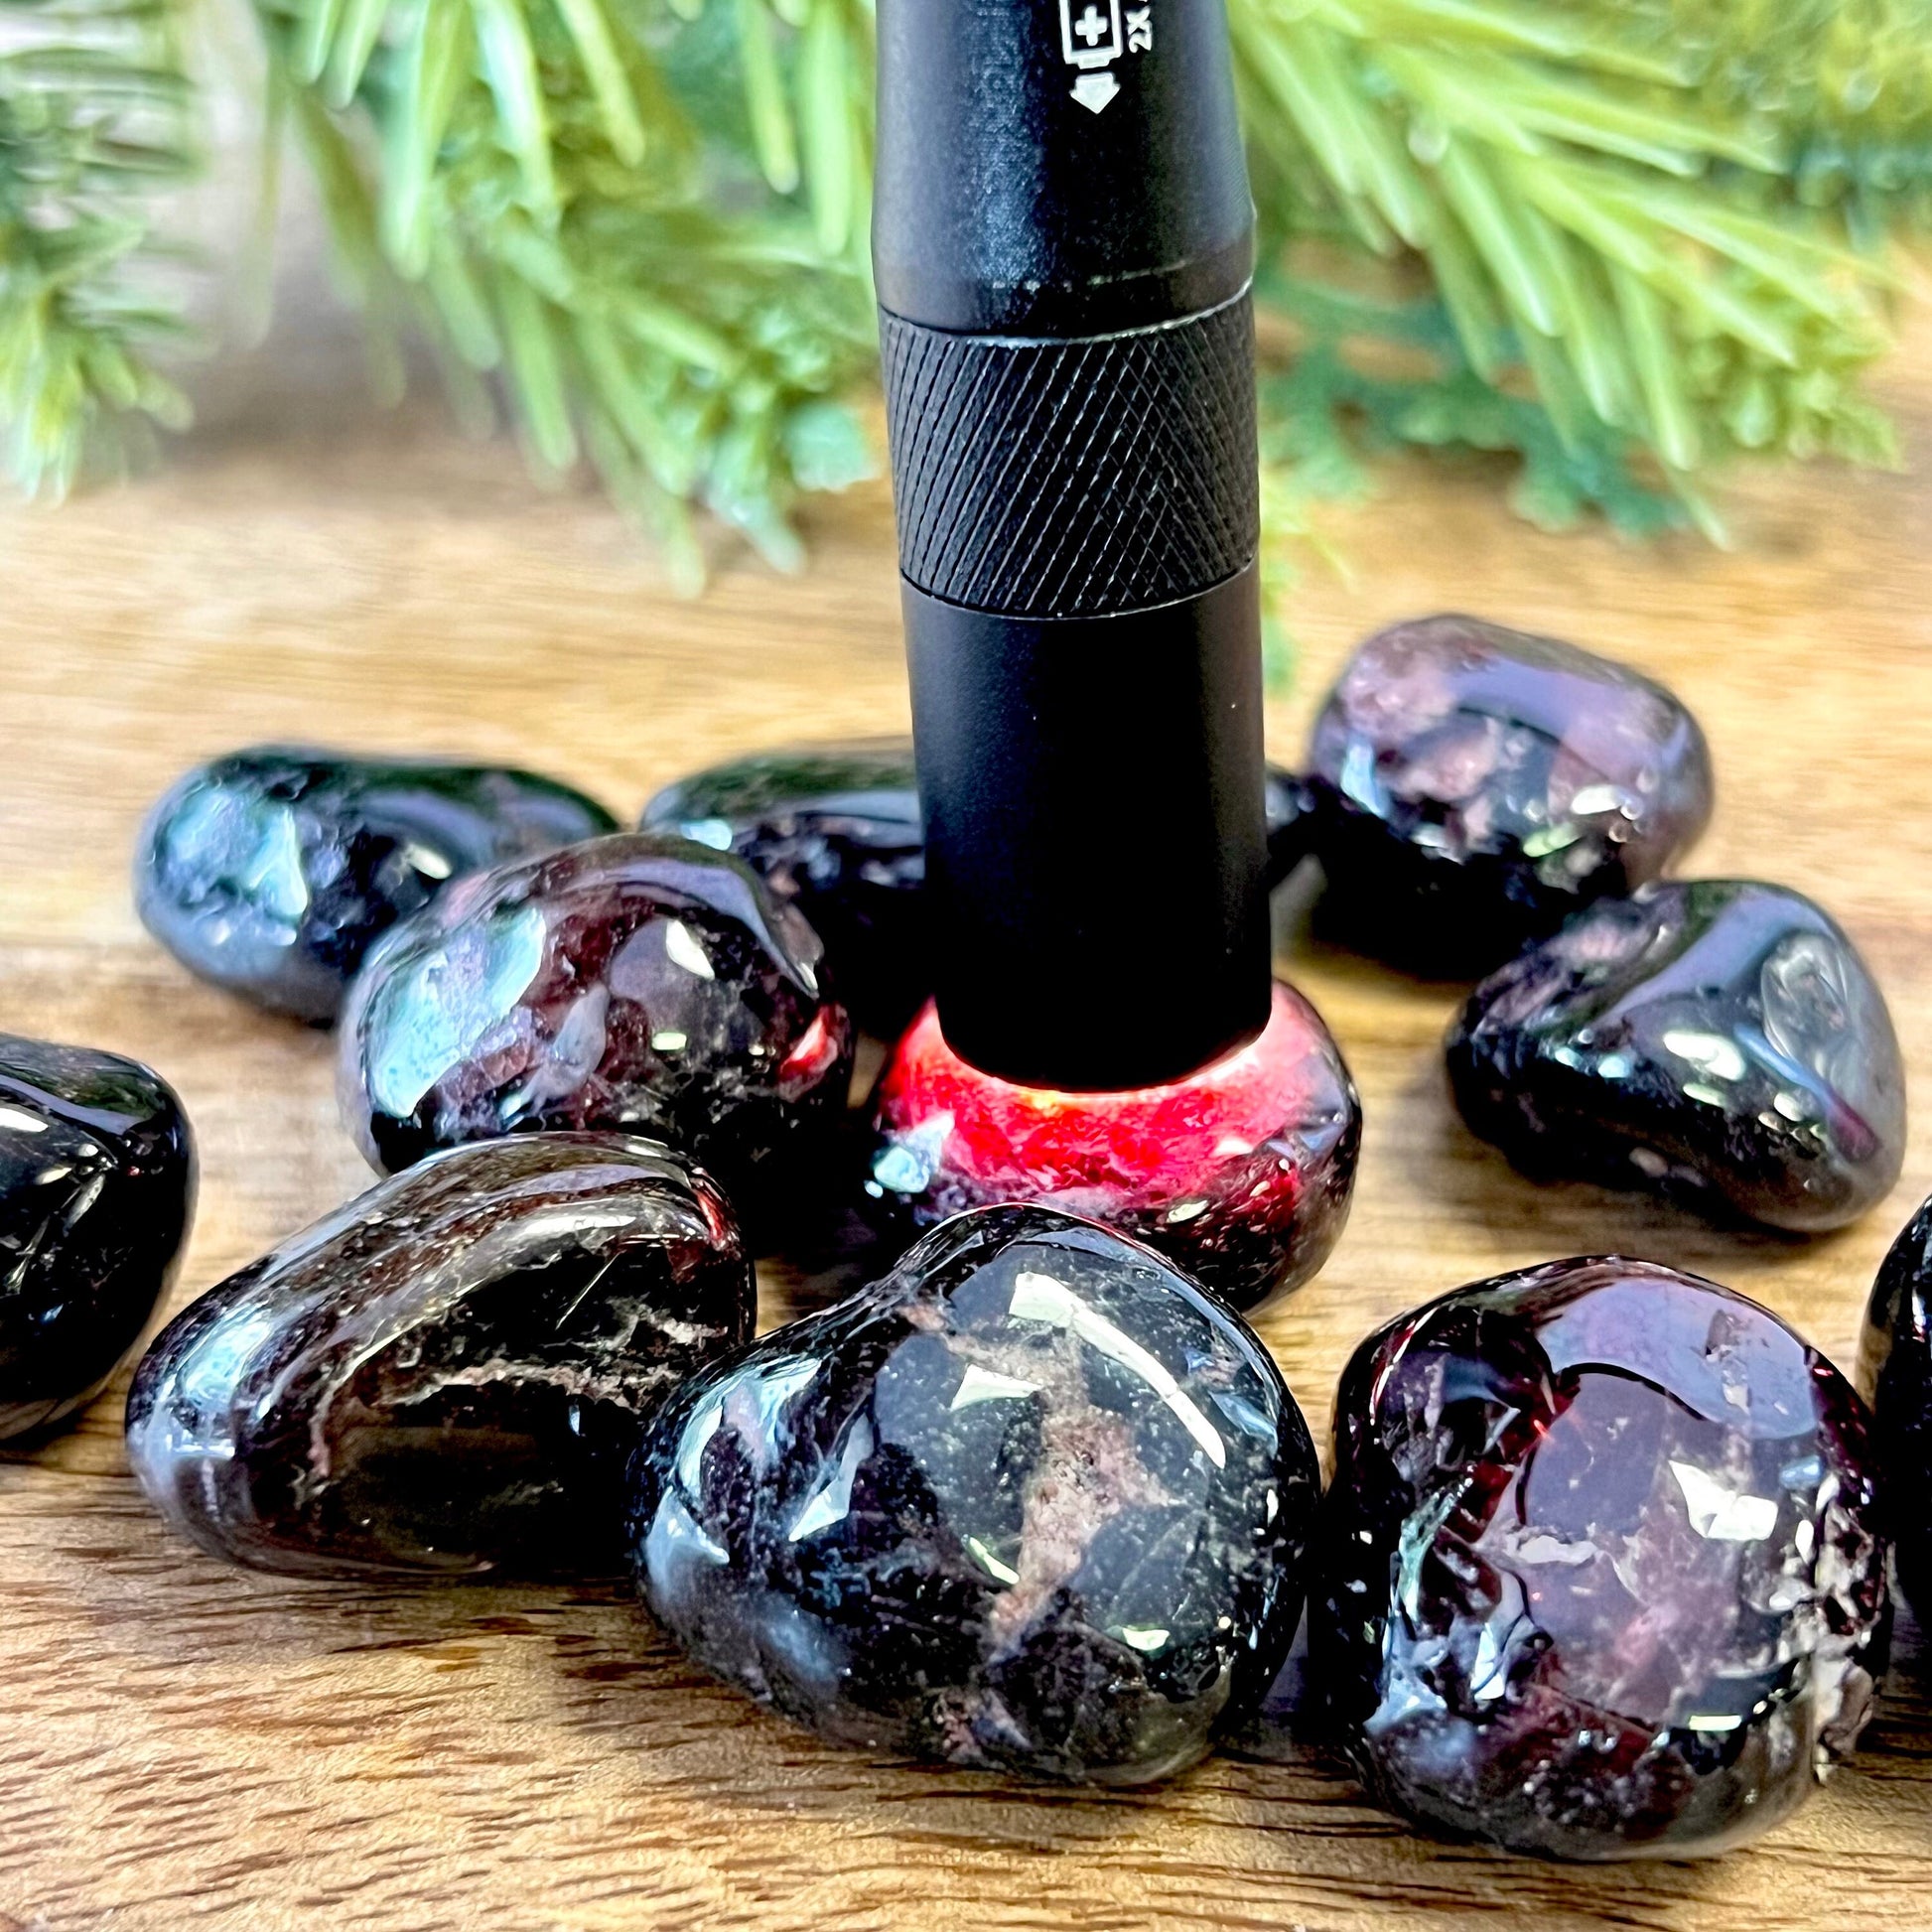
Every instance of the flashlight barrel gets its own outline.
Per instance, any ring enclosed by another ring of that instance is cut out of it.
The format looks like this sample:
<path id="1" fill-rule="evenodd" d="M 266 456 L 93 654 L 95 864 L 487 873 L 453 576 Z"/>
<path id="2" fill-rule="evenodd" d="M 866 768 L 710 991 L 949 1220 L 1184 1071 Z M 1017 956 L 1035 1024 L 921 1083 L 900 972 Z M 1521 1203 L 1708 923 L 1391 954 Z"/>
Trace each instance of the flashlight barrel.
<path id="1" fill-rule="evenodd" d="M 1251 278 L 1253 211 L 1239 136 L 1223 0 L 879 0 L 878 153 L 873 227 L 874 276 L 882 308 L 904 321 L 951 332 L 1061 338 L 1105 335 L 1203 313 L 1242 293 Z"/>
<path id="2" fill-rule="evenodd" d="M 874 246 L 941 1025 L 954 1050 L 986 1070 L 1029 1085 L 1104 1090 L 1176 1080 L 1261 1031 L 1269 1012 L 1257 544 L 1258 505 L 1251 302 L 1252 220 L 1220 0 L 880 0 L 880 145 Z"/>

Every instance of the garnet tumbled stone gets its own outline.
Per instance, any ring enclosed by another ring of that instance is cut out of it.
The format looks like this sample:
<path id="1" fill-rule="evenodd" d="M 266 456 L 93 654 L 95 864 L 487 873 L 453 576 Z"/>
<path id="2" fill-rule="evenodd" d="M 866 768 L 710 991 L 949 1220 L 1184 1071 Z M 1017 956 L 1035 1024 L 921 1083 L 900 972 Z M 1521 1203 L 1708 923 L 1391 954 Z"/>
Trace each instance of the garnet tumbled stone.
<path id="1" fill-rule="evenodd" d="M 651 1610 L 690 1655 L 765 1703 L 841 1742 L 960 1764 L 1121 1784 L 1152 1780 L 1188 1764 L 1261 1698 L 1288 1648 L 1303 1592 L 1300 1559 L 1317 1494 L 1317 1467 L 1303 1419 L 1270 1358 L 1246 1326 L 1150 1251 L 1100 1228 L 1035 1207 L 963 1215 L 918 1244 L 892 1275 L 832 1310 L 774 1332 L 705 1374 L 660 1411 L 639 1460 L 634 1535 L 640 1586 Z"/>
<path id="2" fill-rule="evenodd" d="M 923 825 L 910 738 L 883 738 L 770 750 L 706 768 L 662 790 L 644 807 L 642 829 L 672 832 L 745 859 L 779 897 L 795 902 L 821 936 L 841 993 L 861 1026 L 889 1037 L 897 1035 L 933 987 L 922 894 L 925 866 Z M 1286 877 L 1307 853 L 1311 834 L 1311 798 L 1301 779 L 1270 765 L 1265 796 L 1272 882 Z"/>
<path id="3" fill-rule="evenodd" d="M 1904 1070 L 1884 1001 L 1850 938 L 1815 902 L 1785 889 L 1742 881 L 1654 884 L 1625 900 L 1602 900 L 1477 986 L 1449 1035 L 1447 1052 L 1453 1093 L 1468 1125 L 1526 1172 L 1649 1189 L 1719 1217 L 1742 1217 L 1798 1233 L 1830 1229 L 1859 1217 L 1887 1192 L 1901 1172 L 1905 1129 Z"/>
<path id="4" fill-rule="evenodd" d="M 888 1063 L 876 1093 L 874 1139 L 859 1205 L 881 1233 L 901 1243 L 963 1209 L 1006 1201 L 1035 1201 L 1115 1227 L 1158 1249 L 1232 1306 L 1244 1309 L 1310 1278 L 1327 1258 L 1346 1220 L 1359 1147 L 1360 1109 L 1353 1083 L 1328 1029 L 1301 994 L 1278 982 L 1269 1026 L 1256 1041 L 1178 1083 L 1122 1092 L 1068 1092 L 1018 1085 L 981 1071 L 951 1052 L 931 1007 L 915 1022 Z"/>
<path id="5" fill-rule="evenodd" d="M 1757 1834 L 1791 1812 L 1861 1729 L 1881 1663 L 1888 1608 L 1863 1404 L 1835 1369 L 1768 1311 L 1721 1287 L 1647 1262 L 1587 1258 L 1556 1263 L 1463 1288 L 1385 1326 L 1357 1349 L 1337 1391 L 1334 1478 L 1320 1528 L 1321 1576 L 1311 1613 L 1311 1681 L 1323 1692 L 1347 1751 L 1380 1799 L 1426 1823 L 1531 1854 L 1587 1860 L 1712 1854 Z"/>
<path id="6" fill-rule="evenodd" d="M 369 947 L 394 921 L 426 904 L 452 878 L 617 830 L 615 819 L 585 795 L 525 770 L 442 761 L 356 759 L 312 750 L 265 747 L 225 757 L 189 772 L 156 805 L 141 836 L 135 867 L 137 906 L 147 927 L 193 972 L 268 1007 L 314 1022 L 333 1022 Z"/>
<path id="7" fill-rule="evenodd" d="M 138 1368 L 126 1415 L 129 1457 L 144 1490 L 175 1528 L 214 1556 L 293 1574 L 607 1575 L 621 1567 L 624 1469 L 649 1410 L 706 1362 L 752 1335 L 755 1282 L 734 1217 L 712 1180 L 657 1144 L 613 1135 L 559 1134 L 449 1150 L 376 1186 L 199 1299 L 164 1330 Z"/>
<path id="8" fill-rule="evenodd" d="M 345 1117 L 373 1165 L 394 1172 L 440 1147 L 537 1129 L 606 1129 L 648 1133 L 692 1153 L 754 1217 L 809 1181 L 846 1100 L 852 1061 L 852 1023 L 821 980 L 822 947 L 801 914 L 774 899 L 743 862 L 683 839 L 632 834 L 604 839 L 465 880 L 393 931 L 372 956 L 344 1015 L 340 1090 Z"/>
<path id="9" fill-rule="evenodd" d="M 796 903 L 823 940 L 840 990 L 861 1025 L 890 1036 L 899 1030 L 931 989 L 922 894 L 925 865 L 923 829 L 909 738 L 885 738 L 771 751 L 723 763 L 687 777 L 651 798 L 643 813 L 643 829 L 671 831 L 745 859 L 778 897 Z"/>
<path id="10" fill-rule="evenodd" d="M 1315 721 L 1308 774 L 1319 808 L 1313 839 L 1328 881 L 1321 921 L 1342 941 L 1419 972 L 1457 977 L 1485 972 L 1587 901 L 1655 879 L 1699 835 L 1712 813 L 1713 779 L 1707 745 L 1695 719 L 1668 691 L 1626 667 L 1566 643 L 1459 616 L 1440 616 L 1395 625 L 1360 645 Z"/>
<path id="11" fill-rule="evenodd" d="M 171 1279 L 188 1232 L 195 1195 L 196 1166 L 189 1124 L 173 1091 L 150 1068 L 111 1053 L 0 1035 L 0 1441 L 66 1418 L 95 1394 L 136 1340 Z"/>
<path id="12" fill-rule="evenodd" d="M 1896 1553 L 1898 1584 L 1924 1622 L 1932 1622 L 1932 1201 L 1927 1201 L 1902 1231 L 1881 1264 L 1867 1307 L 1861 1358 L 1861 1383 L 1873 1408 L 1875 1437 L 1885 1476 L 1889 1523 Z"/>

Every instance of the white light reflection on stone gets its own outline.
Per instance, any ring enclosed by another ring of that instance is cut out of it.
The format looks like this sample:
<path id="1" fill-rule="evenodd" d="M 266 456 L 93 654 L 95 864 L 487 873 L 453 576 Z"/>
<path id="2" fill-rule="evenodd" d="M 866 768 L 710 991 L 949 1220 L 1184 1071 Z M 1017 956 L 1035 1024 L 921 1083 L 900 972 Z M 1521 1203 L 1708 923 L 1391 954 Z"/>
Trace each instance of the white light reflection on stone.
<path id="1" fill-rule="evenodd" d="M 1732 1490 L 1693 1463 L 1673 1459 L 1669 1465 L 1683 1493 L 1692 1529 L 1709 1540 L 1740 1543 L 1762 1541 L 1773 1533 L 1778 1519 L 1778 1503 L 1771 1499 Z"/>
<path id="2" fill-rule="evenodd" d="M 1066 1330 L 1142 1378 L 1168 1407 L 1217 1469 L 1225 1466 L 1226 1450 L 1221 1437 L 1164 1364 L 1056 1279 L 1039 1273 L 1021 1272 L 1016 1279 L 1009 1313 L 1016 1320 L 1038 1320 Z"/>

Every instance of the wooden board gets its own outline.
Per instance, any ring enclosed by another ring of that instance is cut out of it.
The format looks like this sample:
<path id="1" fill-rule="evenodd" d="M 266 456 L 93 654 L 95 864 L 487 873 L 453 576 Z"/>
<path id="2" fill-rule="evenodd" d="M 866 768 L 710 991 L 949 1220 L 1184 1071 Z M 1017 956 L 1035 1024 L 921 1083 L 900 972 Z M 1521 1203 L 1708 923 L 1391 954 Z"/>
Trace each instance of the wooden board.
<path id="1" fill-rule="evenodd" d="M 936 1927 L 940 1925 L 1477 1929 L 1508 1913 L 1548 1929 L 1923 1928 L 1932 1923 L 1932 1732 L 1912 1645 L 1859 1760 L 1763 1846 L 1717 1863 L 1576 1871 L 1425 1843 L 1375 1811 L 1328 1766 L 1214 1761 L 1159 1790 L 1099 1797 L 873 1762 L 818 1746 L 681 1663 L 615 1590 L 326 1587 L 234 1573 L 165 1537 L 126 1476 L 119 1436 L 122 1381 L 71 1433 L 0 1473 L 0 1928 L 278 1928 Z M 905 716 L 888 500 L 877 486 L 813 514 L 810 574 L 783 582 L 727 546 L 708 597 L 680 603 L 619 521 L 589 496 L 535 494 L 510 451 L 458 442 L 429 403 L 379 417 L 336 334 L 297 329 L 211 390 L 208 425 L 159 478 L 52 515 L 0 508 L 0 1027 L 118 1047 L 159 1064 L 190 1103 L 206 1156 L 201 1217 L 178 1302 L 368 1182 L 334 1116 L 328 1039 L 257 1016 L 182 975 L 138 929 L 125 869 L 142 808 L 188 762 L 265 737 L 510 758 L 577 779 L 622 810 L 700 760 L 777 741 L 901 727 Z M 1270 711 L 1272 749 L 1294 758 L 1311 706 L 1351 642 L 1381 621 L 1449 606 L 1553 630 L 1636 659 L 1670 680 L 1710 728 L 1723 800 L 1697 869 L 1771 875 L 1824 898 L 1855 932 L 1888 990 L 1922 1104 L 1932 1082 L 1932 481 L 1822 470 L 1749 479 L 1730 496 L 1736 550 L 1534 534 L 1506 512 L 1497 475 L 1415 467 L 1373 504 L 1329 519 L 1351 578 L 1311 569 L 1299 600 L 1300 683 Z M 1282 961 L 1328 1016 L 1361 1081 L 1368 1121 L 1354 1220 L 1324 1275 L 1259 1322 L 1319 1432 L 1342 1359 L 1370 1324 L 1458 1281 L 1569 1252 L 1621 1249 L 1700 1269 L 1765 1300 L 1845 1360 L 1878 1255 L 1932 1180 L 1932 1139 L 1919 1130 L 1896 1196 L 1854 1232 L 1807 1244 L 1724 1234 L 1586 1187 L 1533 1188 L 1459 1129 L 1446 1101 L 1437 1044 L 1454 997 L 1315 949 L 1288 931 Z M 1932 443 L 1931 328 L 1920 324 L 1888 384 L 1915 457 Z M 793 1300 L 774 1277 L 767 1320 Z"/>

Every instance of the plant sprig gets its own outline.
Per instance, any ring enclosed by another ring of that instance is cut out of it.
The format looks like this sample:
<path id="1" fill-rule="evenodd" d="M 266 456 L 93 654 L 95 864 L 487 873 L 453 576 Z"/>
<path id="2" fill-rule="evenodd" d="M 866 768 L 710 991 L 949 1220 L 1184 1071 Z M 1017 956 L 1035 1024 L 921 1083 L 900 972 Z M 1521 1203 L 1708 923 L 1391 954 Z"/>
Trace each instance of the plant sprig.
<path id="1" fill-rule="evenodd" d="M 1263 238 L 1264 427 L 1285 502 L 1323 487 L 1358 487 L 1376 451 L 1400 444 L 1515 452 L 1518 507 L 1548 523 L 1595 510 L 1636 531 L 1690 518 L 1717 532 L 1706 479 L 1744 452 L 1891 461 L 1891 430 L 1860 385 L 1888 341 L 1887 232 L 1932 207 L 1932 0 L 1228 0 Z M 321 182 L 339 252 L 388 370 L 399 331 L 419 329 L 438 349 L 463 412 L 480 421 L 504 402 L 539 472 L 591 464 L 619 499 L 660 534 L 682 579 L 702 567 L 693 507 L 715 510 L 782 565 L 798 556 L 787 515 L 800 492 L 849 481 L 872 463 L 854 404 L 875 364 L 866 247 L 871 160 L 871 0 L 253 0 L 267 48 L 274 120 L 294 130 Z M 0 0 L 0 18 L 37 21 L 59 84 L 0 68 L 0 405 L 16 475 L 61 488 L 102 426 L 178 411 L 149 358 L 171 312 L 127 294 L 150 262 L 148 177 L 111 168 L 130 115 L 157 177 L 186 166 L 185 89 L 171 37 L 142 42 L 108 77 L 99 36 L 173 34 L 165 0 Z"/>
<path id="2" fill-rule="evenodd" d="M 5 0 L 0 6 L 0 464 L 28 496 L 60 497 L 86 469 L 115 469 L 147 446 L 153 426 L 180 427 L 187 419 L 186 400 L 157 364 L 160 355 L 183 341 L 180 261 L 153 231 L 156 199 L 191 176 L 197 157 L 179 18 L 172 0 Z"/>

